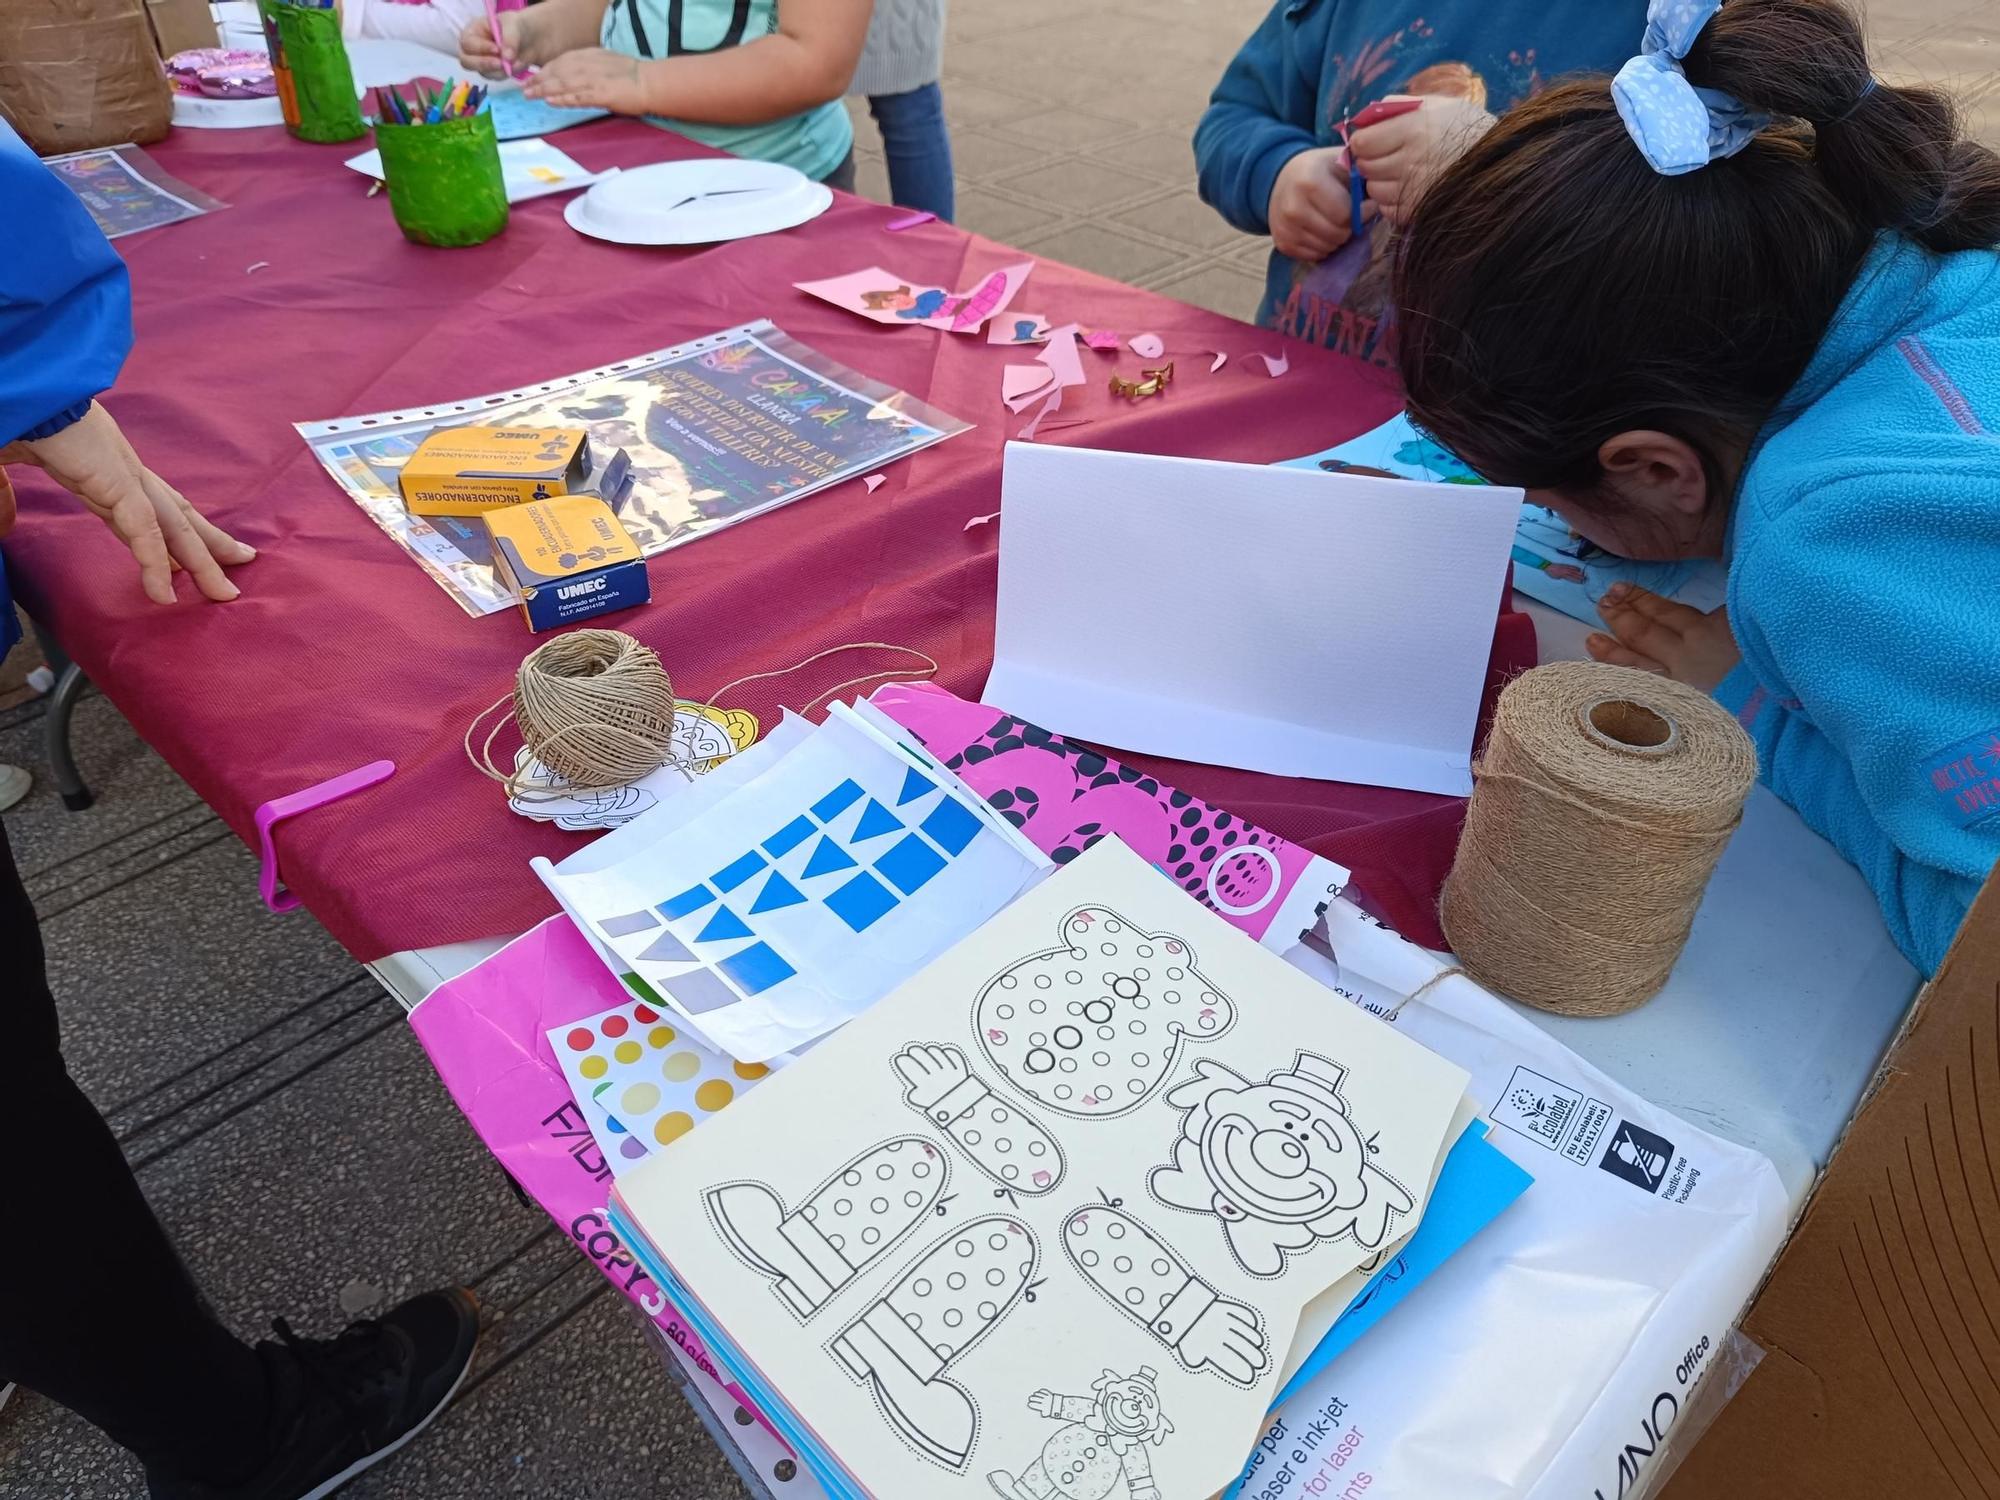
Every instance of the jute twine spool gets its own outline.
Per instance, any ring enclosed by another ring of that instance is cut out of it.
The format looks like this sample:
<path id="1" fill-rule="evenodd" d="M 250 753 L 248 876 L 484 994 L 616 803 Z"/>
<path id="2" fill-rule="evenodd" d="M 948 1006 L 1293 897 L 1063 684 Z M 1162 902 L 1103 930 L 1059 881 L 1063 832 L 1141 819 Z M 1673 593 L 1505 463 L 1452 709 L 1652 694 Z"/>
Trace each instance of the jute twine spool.
<path id="1" fill-rule="evenodd" d="M 521 663 L 511 697 L 512 717 L 530 754 L 568 784 L 570 793 L 597 791 L 623 786 L 656 770 L 672 756 L 675 698 L 669 677 L 656 652 L 620 630 L 585 629 L 559 636 L 532 651 Z M 506 719 L 495 724 L 477 753 L 471 743 L 480 722 L 509 699 L 503 697 L 477 717 L 467 731 L 466 748 L 475 765 L 515 793 L 520 790 L 521 772 L 503 771 L 492 764 L 491 747 Z"/>
<path id="2" fill-rule="evenodd" d="M 692 781 L 696 769 L 678 755 L 673 740 L 677 705 L 671 681 L 656 652 L 622 631 L 584 628 L 558 637 L 533 650 L 521 663 L 512 694 L 498 699 L 474 717 L 463 738 L 467 757 L 482 774 L 503 784 L 511 797 L 541 802 L 623 787 L 672 762 Z M 922 658 L 927 676 L 939 670 L 937 661 L 914 647 L 869 641 L 841 643 L 778 669 L 739 676 L 695 708 L 709 708 L 740 685 L 780 677 L 845 651 L 882 649 Z M 493 743 L 512 717 L 532 758 L 567 784 L 553 791 L 537 782 L 525 764 L 506 770 L 493 762 Z M 888 669 L 845 679 L 808 700 L 802 713 L 843 689 L 887 677 L 911 675 L 906 669 Z M 482 723 L 510 701 L 512 711 L 494 722 L 477 748 L 473 744 Z"/>
<path id="3" fill-rule="evenodd" d="M 1564 1015 L 1609 1016 L 1633 1009 L 1661 989 L 1685 944 L 1700 898 L 1757 774 L 1754 746 L 1735 720 L 1703 692 L 1648 673 L 1602 663 L 1547 664 L 1515 679 L 1501 694 L 1440 913 L 1443 928 L 1464 969 L 1484 985 L 1528 1004 Z"/>

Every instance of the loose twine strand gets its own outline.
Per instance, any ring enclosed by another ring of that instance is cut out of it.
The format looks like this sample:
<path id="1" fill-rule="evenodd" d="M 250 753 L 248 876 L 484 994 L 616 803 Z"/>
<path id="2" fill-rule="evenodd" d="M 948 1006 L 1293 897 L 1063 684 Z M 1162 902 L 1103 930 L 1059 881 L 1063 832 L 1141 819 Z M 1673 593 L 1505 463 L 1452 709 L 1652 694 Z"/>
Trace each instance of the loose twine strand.
<path id="1" fill-rule="evenodd" d="M 1652 674 L 1597 663 L 1554 663 L 1523 674 L 1502 691 L 1453 868 L 1440 901 L 1440 923 L 1466 972 L 1481 983 L 1531 1005 L 1565 1015 L 1604 1016 L 1631 1010 L 1662 988 L 1687 939 L 1701 897 L 1756 776 L 1755 748 L 1735 720 L 1704 693 Z"/>
<path id="2" fill-rule="evenodd" d="M 560 636 L 529 653 L 520 666 L 513 689 L 476 714 L 464 735 L 464 751 L 475 770 L 504 786 L 511 797 L 531 803 L 621 788 L 668 764 L 692 781 L 696 765 L 677 753 L 672 739 L 677 705 L 670 677 L 655 651 L 620 630 L 586 629 Z M 927 676 L 940 670 L 934 658 L 916 648 L 872 641 L 845 643 L 818 652 L 780 669 L 743 675 L 693 707 L 711 708 L 740 685 L 786 675 L 848 650 L 884 649 L 922 658 Z M 493 744 L 510 722 L 516 726 L 530 755 L 566 785 L 554 788 L 529 773 L 525 762 L 506 769 L 494 762 Z M 850 678 L 812 697 L 800 711 L 804 714 L 835 693 L 880 678 L 910 674 L 897 667 Z M 494 719 L 475 749 L 481 725 L 510 703 L 511 711 Z"/>

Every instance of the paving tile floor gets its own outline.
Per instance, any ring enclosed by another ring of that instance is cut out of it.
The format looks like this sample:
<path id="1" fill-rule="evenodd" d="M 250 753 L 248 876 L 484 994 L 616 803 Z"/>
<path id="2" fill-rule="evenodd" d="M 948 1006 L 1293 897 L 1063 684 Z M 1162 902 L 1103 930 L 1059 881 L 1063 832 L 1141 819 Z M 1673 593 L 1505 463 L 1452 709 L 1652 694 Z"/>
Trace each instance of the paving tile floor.
<path id="1" fill-rule="evenodd" d="M 257 903 L 252 858 L 101 697 L 90 696 L 79 711 L 75 740 L 98 805 L 68 814 L 44 779 L 6 824 L 44 918 L 72 1068 L 118 1129 L 143 1183 L 226 1322 L 253 1337 L 277 1314 L 316 1334 L 430 1284 L 461 1280 L 479 1288 L 491 1325 L 478 1372 L 424 1439 L 344 1492 L 358 1500 L 437 1500 L 522 1494 L 556 1500 L 734 1500 L 742 1490 L 664 1376 L 632 1313 L 540 1213 L 522 1205 L 445 1094 L 393 1001 L 304 914 L 272 918 Z M 1190 134 L 1221 65 L 1262 14 L 1265 0 L 958 0 L 952 18 L 945 87 L 959 169 L 961 221 L 987 236 L 1234 315 L 1248 315 L 1260 294 L 1262 245 L 1222 224 L 1193 194 Z M 1878 0 L 1871 10 L 1889 76 L 1937 78 L 1955 87 L 1982 137 L 2000 145 L 2000 0 Z M 136 1468 L 93 1430 L 37 1397 L 19 1394 L 0 1414 L 0 1500 L 126 1500 L 141 1488 Z M 0 760 L 40 766 L 41 704 L 0 708 Z M 864 112 L 858 118 L 861 190 L 887 198 L 879 146 Z"/>

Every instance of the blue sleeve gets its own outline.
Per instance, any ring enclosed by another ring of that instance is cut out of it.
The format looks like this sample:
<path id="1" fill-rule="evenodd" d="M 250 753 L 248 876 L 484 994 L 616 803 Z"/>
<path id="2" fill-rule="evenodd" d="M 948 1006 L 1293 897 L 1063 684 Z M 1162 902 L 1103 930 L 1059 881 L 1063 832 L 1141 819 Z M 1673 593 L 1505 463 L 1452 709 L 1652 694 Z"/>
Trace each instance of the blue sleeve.
<path id="1" fill-rule="evenodd" d="M 0 257 L 0 446 L 26 435 L 42 436 L 65 425 L 114 382 L 131 345 L 130 295 L 126 266 L 66 184 L 40 162 L 5 122 L 0 120 L 0 220 L 12 228 Z"/>
<path id="2" fill-rule="evenodd" d="M 1236 228 L 1250 234 L 1268 235 L 1268 203 L 1279 172 L 1292 157 L 1319 144 L 1317 130 L 1324 52 L 1337 0 L 1279 0 L 1227 68 L 1196 131 L 1194 141 L 1200 196 Z"/>
<path id="3" fill-rule="evenodd" d="M 1847 858 L 1868 881 L 1898 948 L 1927 976 L 1936 969 L 2000 850 L 2000 694 L 1994 688 L 1993 631 L 1972 624 L 1990 616 L 1992 580 L 2000 577 L 2000 528 L 1968 525 L 1966 496 L 1900 496 L 1889 483 L 1844 482 L 1801 501 L 1763 533 L 1754 554 L 1733 561 L 1729 609 L 1744 661 L 1715 691 L 1756 742 L 1762 779 Z M 1881 522 L 1885 507 L 1900 511 L 1896 525 Z M 1992 807 L 1981 800 L 1980 777 L 1991 789 Z M 1950 771 L 1969 762 L 1973 777 Z"/>

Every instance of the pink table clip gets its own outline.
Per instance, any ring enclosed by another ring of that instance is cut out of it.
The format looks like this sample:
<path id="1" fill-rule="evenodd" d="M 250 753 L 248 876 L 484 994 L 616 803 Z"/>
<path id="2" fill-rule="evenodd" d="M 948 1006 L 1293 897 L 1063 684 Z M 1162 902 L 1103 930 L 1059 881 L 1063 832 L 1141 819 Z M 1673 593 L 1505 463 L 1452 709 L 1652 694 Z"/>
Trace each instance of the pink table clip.
<path id="1" fill-rule="evenodd" d="M 301 790 L 267 801 L 258 808 L 254 818 L 260 846 L 259 892 L 264 902 L 274 914 L 296 910 L 302 902 L 279 884 L 273 829 L 278 822 L 339 800 L 385 780 L 397 770 L 394 761 L 382 759 Z"/>

